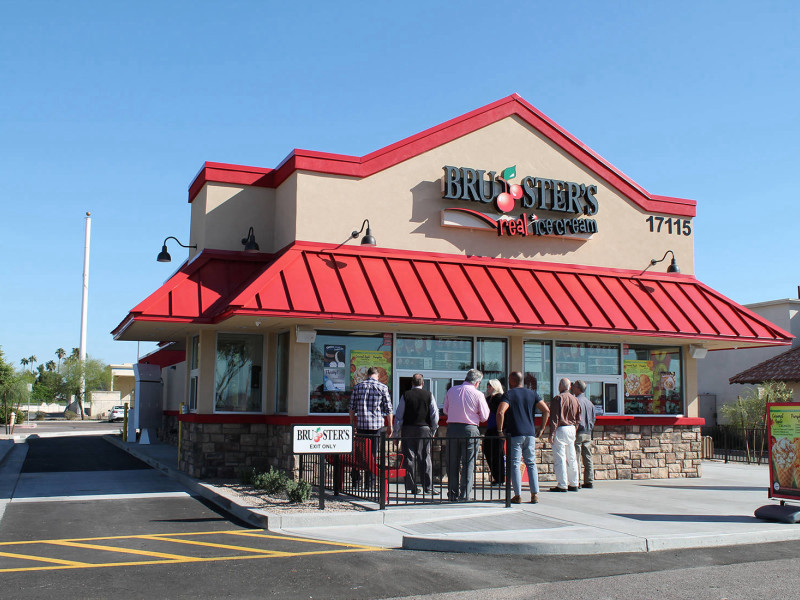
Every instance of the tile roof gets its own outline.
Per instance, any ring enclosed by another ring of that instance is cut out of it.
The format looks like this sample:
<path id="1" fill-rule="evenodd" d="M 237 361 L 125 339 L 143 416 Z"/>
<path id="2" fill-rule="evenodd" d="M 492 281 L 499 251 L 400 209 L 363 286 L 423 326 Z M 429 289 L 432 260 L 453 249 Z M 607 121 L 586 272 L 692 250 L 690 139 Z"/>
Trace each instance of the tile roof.
<path id="1" fill-rule="evenodd" d="M 728 382 L 741 384 L 750 383 L 762 383 L 768 381 L 800 381 L 800 347 L 787 351 L 752 367 L 730 378 Z"/>

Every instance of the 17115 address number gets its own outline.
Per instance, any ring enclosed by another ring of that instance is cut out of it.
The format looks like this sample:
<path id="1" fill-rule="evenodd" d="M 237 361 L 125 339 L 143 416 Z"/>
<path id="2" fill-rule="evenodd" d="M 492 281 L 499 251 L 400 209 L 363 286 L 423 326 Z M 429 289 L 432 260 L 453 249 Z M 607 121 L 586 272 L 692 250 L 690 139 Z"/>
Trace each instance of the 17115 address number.
<path id="1" fill-rule="evenodd" d="M 686 219 L 672 218 L 656 216 L 651 215 L 645 220 L 649 225 L 649 229 L 651 233 L 663 233 L 687 236 L 691 235 L 692 231 L 690 220 Z"/>

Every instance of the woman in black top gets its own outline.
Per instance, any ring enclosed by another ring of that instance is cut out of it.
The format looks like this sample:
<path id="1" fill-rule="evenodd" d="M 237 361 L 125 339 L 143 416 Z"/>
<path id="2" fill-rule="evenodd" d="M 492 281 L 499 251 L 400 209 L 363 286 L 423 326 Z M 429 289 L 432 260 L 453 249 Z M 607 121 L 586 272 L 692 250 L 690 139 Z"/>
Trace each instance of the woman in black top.
<path id="1" fill-rule="evenodd" d="M 504 392 L 502 385 L 496 378 L 487 382 L 486 400 L 490 410 L 490 414 L 487 420 L 486 438 L 483 444 L 483 453 L 490 470 L 493 484 L 503 484 L 505 480 L 505 453 L 504 440 L 498 439 L 498 435 L 496 415 L 499 404 Z"/>

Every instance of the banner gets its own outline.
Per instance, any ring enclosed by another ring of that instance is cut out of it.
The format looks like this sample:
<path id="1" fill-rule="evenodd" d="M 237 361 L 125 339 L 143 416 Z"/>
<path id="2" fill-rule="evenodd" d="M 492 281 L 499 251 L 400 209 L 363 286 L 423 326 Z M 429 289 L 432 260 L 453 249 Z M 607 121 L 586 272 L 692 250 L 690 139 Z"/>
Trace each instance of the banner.
<path id="1" fill-rule="evenodd" d="M 790 403 L 771 403 L 767 404 L 768 418 L 770 480 L 769 497 L 779 498 L 796 499 L 800 498 L 800 402 Z"/>
<path id="2" fill-rule="evenodd" d="M 378 380 L 388 386 L 390 385 L 391 375 L 391 352 L 383 351 L 371 351 L 353 350 L 350 352 L 351 364 L 351 387 L 367 378 L 367 371 L 372 365 L 378 369 Z"/>
<path id="3" fill-rule="evenodd" d="M 345 391 L 346 365 L 345 361 L 346 351 L 345 345 L 324 345 L 323 372 L 323 391 Z"/>

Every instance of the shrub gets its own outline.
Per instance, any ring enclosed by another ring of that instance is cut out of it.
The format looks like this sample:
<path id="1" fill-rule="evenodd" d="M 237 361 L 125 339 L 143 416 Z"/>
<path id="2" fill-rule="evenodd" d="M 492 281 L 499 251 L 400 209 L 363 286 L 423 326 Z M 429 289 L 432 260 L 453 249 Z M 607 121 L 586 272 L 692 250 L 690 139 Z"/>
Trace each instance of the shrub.
<path id="1" fill-rule="evenodd" d="M 294 503 L 304 503 L 311 497 L 311 485 L 307 482 L 301 479 L 296 481 L 288 481 L 286 488 L 287 498 Z"/>
<path id="2" fill-rule="evenodd" d="M 261 489 L 272 495 L 278 494 L 286 488 L 289 481 L 286 475 L 281 471 L 276 470 L 271 466 L 269 471 L 254 475 L 252 482 L 257 489 Z"/>
<path id="3" fill-rule="evenodd" d="M 78 415 L 74 412 L 67 409 L 64 413 L 64 417 L 68 420 L 73 420 L 78 419 Z"/>
<path id="4" fill-rule="evenodd" d="M 257 470 L 253 467 L 240 467 L 238 471 L 238 477 L 241 483 L 247 485 L 252 485 L 257 474 Z"/>
<path id="5" fill-rule="evenodd" d="M 35 420 L 40 421 L 42 421 L 46 419 L 47 415 L 46 413 L 42 411 L 38 411 L 36 414 Z"/>
<path id="6" fill-rule="evenodd" d="M 23 411 L 14 408 L 10 406 L 6 409 L 4 406 L 0 405 L 0 423 L 4 424 L 8 424 L 10 421 L 10 415 L 15 412 L 16 416 L 15 423 L 18 424 L 24 422 L 25 418 Z"/>

